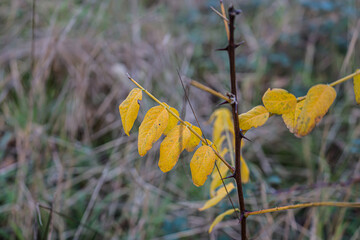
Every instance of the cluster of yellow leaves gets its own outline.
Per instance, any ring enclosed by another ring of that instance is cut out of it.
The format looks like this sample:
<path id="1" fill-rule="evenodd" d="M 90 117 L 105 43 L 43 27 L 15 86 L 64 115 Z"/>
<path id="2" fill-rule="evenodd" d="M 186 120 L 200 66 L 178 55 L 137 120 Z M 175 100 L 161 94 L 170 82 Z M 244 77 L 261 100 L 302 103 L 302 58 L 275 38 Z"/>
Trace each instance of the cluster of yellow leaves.
<path id="1" fill-rule="evenodd" d="M 162 172 L 167 172 L 173 169 L 177 162 L 182 151 L 186 150 L 190 152 L 194 151 L 200 142 L 200 138 L 188 129 L 190 128 L 200 136 L 202 135 L 201 129 L 187 122 L 178 124 L 179 120 L 178 118 L 179 114 L 177 110 L 169 106 L 165 102 L 160 105 L 155 106 L 148 110 L 139 128 L 138 137 L 138 151 L 140 156 L 144 156 L 152 147 L 154 143 L 160 139 L 162 135 L 166 135 L 160 146 L 160 153 L 158 165 Z M 217 156 L 211 147 L 205 145 L 198 148 L 191 159 L 190 166 L 193 182 L 197 186 L 202 186 L 213 170 Z M 142 100 L 142 90 L 138 88 L 134 88 L 129 94 L 127 98 L 120 104 L 119 109 L 120 114 L 125 133 L 129 136 L 129 131 L 131 130 L 138 115 L 140 104 L 139 100 Z"/>
<path id="2" fill-rule="evenodd" d="M 283 89 L 273 88 L 275 89 L 268 89 L 263 96 L 262 99 L 264 106 L 257 106 L 243 114 L 239 115 L 239 125 L 242 130 L 248 130 L 251 128 L 255 128 L 263 125 L 272 114 L 281 115 L 285 124 L 290 132 L 294 133 L 296 137 L 302 137 L 310 133 L 315 126 L 324 116 L 334 101 L 336 96 L 336 92 L 334 88 L 329 85 L 319 84 L 310 88 L 307 95 L 298 99 L 292 94 Z"/>

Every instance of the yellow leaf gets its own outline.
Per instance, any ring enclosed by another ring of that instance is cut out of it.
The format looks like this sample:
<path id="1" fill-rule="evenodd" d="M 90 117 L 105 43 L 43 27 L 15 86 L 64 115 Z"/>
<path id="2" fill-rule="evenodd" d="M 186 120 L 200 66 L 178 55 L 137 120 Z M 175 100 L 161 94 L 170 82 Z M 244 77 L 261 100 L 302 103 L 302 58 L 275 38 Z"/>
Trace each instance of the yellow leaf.
<path id="1" fill-rule="evenodd" d="M 142 90 L 138 88 L 133 88 L 127 97 L 119 106 L 119 110 L 121 117 L 122 123 L 124 130 L 124 131 L 129 137 L 129 132 L 131 129 L 137 117 L 140 106 L 140 105 L 139 101 L 142 100 Z"/>
<path id="2" fill-rule="evenodd" d="M 332 104 L 336 97 L 336 92 L 334 88 L 328 85 L 318 84 L 309 89 L 301 112 L 299 115 L 295 129 L 295 134 L 298 138 L 306 135 L 311 132 L 311 131 L 315 126 L 322 118 L 325 115 Z"/>
<path id="3" fill-rule="evenodd" d="M 242 183 L 247 183 L 249 180 L 249 176 L 250 174 L 249 169 L 245 161 L 241 155 L 241 177 Z"/>
<path id="4" fill-rule="evenodd" d="M 151 108 L 146 114 L 142 123 L 139 128 L 138 145 L 138 149 L 140 156 L 144 156 L 147 152 L 147 151 L 151 149 L 152 145 L 160 138 L 168 123 L 169 114 L 165 108 L 159 105 Z"/>
<path id="5" fill-rule="evenodd" d="M 297 103 L 295 109 L 292 111 L 288 113 L 282 115 L 282 118 L 285 124 L 291 133 L 294 133 L 294 130 L 296 126 L 298 117 L 299 117 L 300 111 L 301 113 L 305 101 L 304 100 Z"/>
<path id="6" fill-rule="evenodd" d="M 357 70 L 358 74 L 354 76 L 353 80 L 354 88 L 355 97 L 357 104 L 360 104 L 360 69 Z"/>
<path id="7" fill-rule="evenodd" d="M 225 216 L 230 215 L 236 211 L 239 211 L 239 209 L 235 208 L 237 209 L 232 209 L 228 210 L 225 212 L 217 216 L 213 222 L 212 223 L 209 229 L 209 233 L 211 233 L 213 229 L 218 223 L 222 221 Z"/>
<path id="8" fill-rule="evenodd" d="M 265 124 L 269 117 L 269 113 L 265 107 L 260 105 L 253 108 L 249 111 L 245 113 L 239 115 L 239 125 L 240 129 L 244 130 L 248 130 L 252 128 L 252 127 L 256 128 Z"/>
<path id="9" fill-rule="evenodd" d="M 213 130 L 213 140 L 215 145 L 217 146 L 221 138 L 221 134 L 225 131 L 229 131 L 230 132 L 234 135 L 234 130 L 232 118 L 232 113 L 226 108 L 220 108 L 213 112 L 213 113 L 210 118 L 210 122 L 214 121 Z"/>
<path id="10" fill-rule="evenodd" d="M 173 128 L 177 125 L 178 121 L 178 119 L 171 114 L 169 112 L 169 117 L 168 124 L 166 128 L 163 133 L 165 135 L 167 135 L 171 130 Z M 170 110 L 174 112 L 178 117 L 179 115 L 178 111 L 174 108 L 170 107 Z"/>
<path id="11" fill-rule="evenodd" d="M 266 109 L 270 112 L 276 114 L 283 114 L 287 113 L 291 111 L 295 108 L 297 101 L 296 97 L 294 95 L 283 89 L 273 88 L 275 89 L 268 89 L 265 93 L 262 98 L 263 103 Z"/>
<path id="12" fill-rule="evenodd" d="M 207 178 L 211 173 L 214 167 L 215 162 L 216 158 L 216 155 L 210 146 L 202 146 L 201 147 L 197 149 L 192 158 L 190 163 L 190 167 L 192 176 L 192 178 L 194 185 L 198 186 L 202 186 L 205 182 Z"/>
<path id="13" fill-rule="evenodd" d="M 163 141 L 160 146 L 160 156 L 158 165 L 162 172 L 166 172 L 170 171 L 176 164 L 181 153 L 184 149 L 186 145 L 190 138 L 191 134 L 190 130 L 183 125 L 177 125 L 170 131 Z"/>
<path id="14" fill-rule="evenodd" d="M 216 191 L 215 197 L 214 197 L 207 201 L 205 203 L 200 209 L 199 207 L 199 211 L 202 211 L 209 208 L 214 206 L 222 200 L 227 194 L 227 192 L 229 193 L 235 188 L 233 183 L 230 183 L 226 185 L 226 190 L 225 187 L 220 188 L 218 191 Z"/>
<path id="15" fill-rule="evenodd" d="M 191 136 L 189 141 L 185 147 L 185 148 L 188 152 L 192 152 L 200 142 L 200 139 L 193 133 L 191 133 Z M 187 123 L 190 125 L 193 130 L 201 136 L 202 134 L 202 132 L 200 128 L 196 126 L 190 124 L 191 123 L 185 122 Z"/>

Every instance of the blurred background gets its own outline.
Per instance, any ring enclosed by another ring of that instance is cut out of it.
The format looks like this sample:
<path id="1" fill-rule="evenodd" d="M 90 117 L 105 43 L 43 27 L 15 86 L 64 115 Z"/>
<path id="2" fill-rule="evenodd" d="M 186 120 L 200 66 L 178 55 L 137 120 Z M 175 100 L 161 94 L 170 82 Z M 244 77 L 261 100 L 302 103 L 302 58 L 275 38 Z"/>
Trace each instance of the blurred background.
<path id="1" fill-rule="evenodd" d="M 191 155 L 183 153 L 175 168 L 169 173 L 163 174 L 157 166 L 159 142 L 144 158 L 139 156 L 137 150 L 137 129 L 147 110 L 156 104 L 144 95 L 137 121 L 129 137 L 124 134 L 118 110 L 118 106 L 134 86 L 126 77 L 126 72 L 161 100 L 185 113 L 185 119 L 195 125 L 195 118 L 184 98 L 184 93 L 177 71 L 186 79 L 194 79 L 226 94 L 230 89 L 227 53 L 214 50 L 226 46 L 227 39 L 222 19 L 211 10 L 211 6 L 220 10 L 218 0 L 173 1 L 167 0 L 85 0 L 69 1 L 27 0 L 2 0 L 0 7 L 0 239 L 238 239 L 240 231 L 236 217 L 228 217 L 209 235 L 207 231 L 215 216 L 232 207 L 226 198 L 217 206 L 203 212 L 197 210 L 209 197 L 209 181 L 200 189 L 192 184 L 189 163 Z M 270 87 L 282 87 L 298 96 L 304 96 L 311 85 L 332 82 L 360 68 L 360 2 L 356 0 L 257 0 L 225 1 L 226 9 L 231 3 L 244 12 L 236 20 L 236 39 L 247 42 L 237 50 L 236 62 L 241 113 L 261 103 L 261 95 Z M 246 133 L 253 142 L 245 144 L 243 153 L 251 171 L 250 181 L 245 187 L 246 210 L 257 210 L 265 208 L 312 201 L 360 201 L 360 108 L 356 105 L 351 81 L 336 87 L 337 97 L 329 112 L 309 136 L 300 139 L 291 134 L 278 116 L 272 117 L 264 126 Z M 248 232 L 252 239 L 360 239 L 360 210 L 320 207 L 248 217 Z M 207 119 L 222 101 L 191 86 L 189 97 L 206 135 L 210 138 L 212 129 Z M 234 191 L 231 196 L 237 206 L 237 198 Z"/>

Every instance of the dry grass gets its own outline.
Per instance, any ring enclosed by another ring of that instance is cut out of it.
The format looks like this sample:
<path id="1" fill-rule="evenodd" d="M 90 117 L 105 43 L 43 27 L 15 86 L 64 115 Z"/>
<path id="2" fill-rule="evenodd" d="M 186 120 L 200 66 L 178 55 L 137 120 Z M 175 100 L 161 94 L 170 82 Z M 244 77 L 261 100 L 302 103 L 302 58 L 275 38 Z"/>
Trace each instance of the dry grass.
<path id="1" fill-rule="evenodd" d="M 217 1 L 89 1 L 59 1 L 37 0 L 36 5 L 36 22 L 33 57 L 31 49 L 31 1 L 15 0 L 0 2 L 0 184 L 2 191 L 0 198 L 0 239 L 226 239 L 239 237 L 238 222 L 231 219 L 220 224 L 216 231 L 209 236 L 207 232 L 209 224 L 215 216 L 229 207 L 227 200 L 217 207 L 201 213 L 196 210 L 208 196 L 207 186 L 199 189 L 192 185 L 188 166 L 189 156 L 184 155 L 174 171 L 167 174 L 161 173 L 157 166 L 158 152 L 154 149 L 141 159 L 137 152 L 136 125 L 129 138 L 123 132 L 117 108 L 132 87 L 125 74 L 129 73 L 160 99 L 181 110 L 184 106 L 182 88 L 176 73 L 177 69 L 186 77 L 198 80 L 224 93 L 229 90 L 227 56 L 213 50 L 225 45 L 226 38 L 221 19 L 210 10 L 210 5 L 217 7 Z M 360 66 L 358 17 L 345 12 L 359 7 L 355 1 L 344 1 L 333 9 L 316 11 L 305 1 L 279 0 L 275 1 L 242 1 L 240 6 L 244 13 L 238 22 L 238 38 L 246 40 L 238 55 L 238 76 L 241 81 L 241 110 L 245 111 L 259 103 L 263 92 L 269 87 L 283 87 L 301 96 L 313 83 L 333 81 Z M 255 143 L 246 145 L 245 152 L 252 173 L 251 182 L 245 186 L 247 209 L 252 210 L 292 203 L 315 201 L 360 201 L 359 185 L 350 181 L 360 177 L 359 153 L 360 129 L 360 109 L 354 105 L 351 84 L 345 84 L 340 90 L 335 105 L 317 129 L 308 137 L 299 140 L 287 132 L 280 118 L 271 119 L 266 126 L 250 132 L 248 136 Z M 360 232 L 359 211 L 350 209 L 315 208 L 249 218 L 249 234 L 255 239 L 358 239 Z M 196 89 L 191 89 L 190 97 L 207 135 L 211 136 L 211 127 L 205 123 L 220 101 Z M 141 104 L 140 119 L 154 103 L 146 98 Z M 195 123 L 193 113 L 186 107 L 186 120 Z"/>

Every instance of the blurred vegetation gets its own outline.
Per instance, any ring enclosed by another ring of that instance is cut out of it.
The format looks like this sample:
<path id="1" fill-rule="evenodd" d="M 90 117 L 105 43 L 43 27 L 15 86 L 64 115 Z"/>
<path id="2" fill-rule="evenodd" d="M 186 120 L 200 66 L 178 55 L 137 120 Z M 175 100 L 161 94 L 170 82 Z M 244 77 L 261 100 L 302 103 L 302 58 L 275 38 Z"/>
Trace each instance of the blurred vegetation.
<path id="1" fill-rule="evenodd" d="M 129 73 L 160 99 L 186 113 L 186 120 L 195 123 L 193 114 L 183 101 L 184 94 L 176 71 L 187 77 L 204 83 L 223 93 L 229 91 L 228 63 L 226 53 L 214 51 L 226 45 L 226 36 L 222 21 L 209 7 L 219 7 L 218 0 L 174 1 L 161 0 L 153 1 L 146 0 L 60 1 L 36 0 L 34 39 L 32 42 L 32 1 L 16 0 L 0 1 L 0 188 L 0 239 L 238 239 L 239 229 L 237 219 L 227 219 L 209 236 L 207 232 L 210 223 L 216 215 L 230 207 L 230 202 L 224 201 L 216 208 L 203 212 L 197 210 L 208 197 L 208 185 L 198 189 L 192 184 L 188 166 L 189 156 L 183 154 L 175 170 L 167 174 L 161 173 L 157 166 L 158 152 L 153 148 L 143 159 L 138 156 L 136 130 L 128 138 L 122 131 L 118 106 L 133 86 L 127 79 L 125 73 Z M 329 83 L 352 72 L 360 66 L 359 40 L 360 22 L 360 3 L 355 0 L 318 0 L 242 0 L 235 3 L 244 12 L 237 21 L 236 38 L 246 42 L 237 52 L 237 66 L 242 112 L 260 103 L 262 94 L 270 87 L 283 87 L 301 97 L 314 83 Z M 254 141 L 245 146 L 244 154 L 251 170 L 251 182 L 245 185 L 246 209 L 253 210 L 294 203 L 314 201 L 360 201 L 359 183 L 354 181 L 360 177 L 360 109 L 355 104 L 351 82 L 337 88 L 338 95 L 335 104 L 316 129 L 309 136 L 299 139 L 289 134 L 280 117 L 274 117 L 263 127 L 250 131 L 247 136 Z M 322 207 L 251 217 L 248 221 L 249 235 L 256 239 L 360 239 L 360 210 Z M 212 127 L 206 122 L 220 100 L 196 89 L 190 89 L 190 98 L 206 134 L 210 136 Z M 154 103 L 145 96 L 140 109 L 140 120 Z M 224 1 L 226 6 L 234 1 Z"/>

